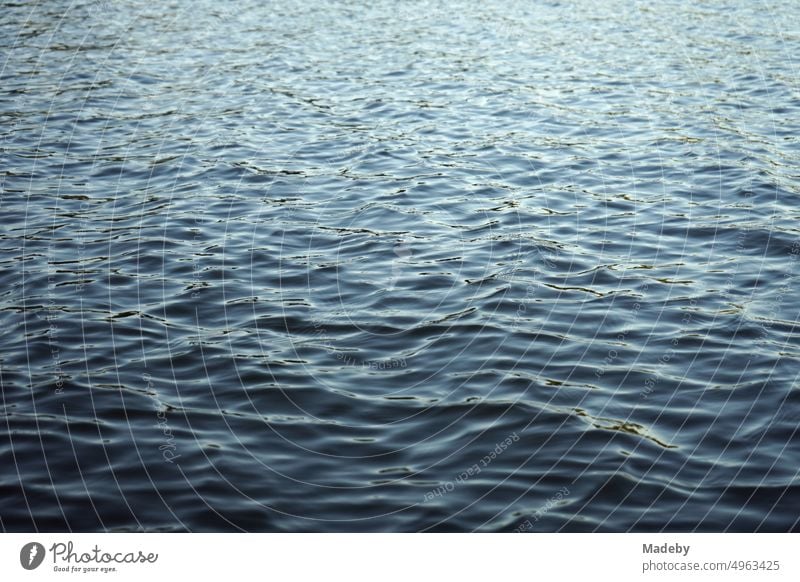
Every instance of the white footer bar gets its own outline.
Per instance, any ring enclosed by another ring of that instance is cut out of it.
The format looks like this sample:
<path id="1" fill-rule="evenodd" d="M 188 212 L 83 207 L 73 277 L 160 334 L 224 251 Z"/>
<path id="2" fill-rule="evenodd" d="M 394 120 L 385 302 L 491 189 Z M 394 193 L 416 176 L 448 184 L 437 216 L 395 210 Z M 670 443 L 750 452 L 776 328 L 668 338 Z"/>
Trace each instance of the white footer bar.
<path id="1" fill-rule="evenodd" d="M 194 575 L 204 580 L 225 576 L 227 580 L 313 580 L 357 582 L 428 580 L 445 579 L 463 581 L 555 579 L 628 580 L 738 580 L 767 581 L 800 580 L 800 536 L 794 534 L 63 534 L 1 534 L 0 539 L 0 580 L 101 580 L 118 581 L 165 580 L 170 576 Z"/>

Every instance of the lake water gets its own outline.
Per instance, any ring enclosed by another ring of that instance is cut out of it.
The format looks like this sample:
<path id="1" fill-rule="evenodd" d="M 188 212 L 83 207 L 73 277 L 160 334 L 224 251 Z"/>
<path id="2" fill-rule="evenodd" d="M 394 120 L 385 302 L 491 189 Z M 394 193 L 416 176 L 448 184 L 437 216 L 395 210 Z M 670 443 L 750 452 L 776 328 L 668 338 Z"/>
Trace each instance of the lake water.
<path id="1" fill-rule="evenodd" d="M 800 301 L 800 117 L 798 4 L 792 1 L 348 2 L 5 2 L 0 13 L 0 217 L 0 323 L 1 327 L 0 528 L 7 531 L 790 531 L 800 520 Z"/>

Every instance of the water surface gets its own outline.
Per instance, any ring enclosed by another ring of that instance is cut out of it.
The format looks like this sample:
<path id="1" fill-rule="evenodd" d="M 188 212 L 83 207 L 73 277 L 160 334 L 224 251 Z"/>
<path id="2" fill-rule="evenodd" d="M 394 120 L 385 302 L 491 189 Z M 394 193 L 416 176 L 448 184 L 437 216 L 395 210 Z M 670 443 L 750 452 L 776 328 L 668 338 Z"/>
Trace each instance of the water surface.
<path id="1" fill-rule="evenodd" d="M 800 492 L 798 279 L 800 275 L 800 99 L 796 55 L 800 54 L 797 3 L 789 1 L 659 2 L 298 2 L 72 2 L 4 3 L 0 16 L 0 213 L 0 381 L 0 528 L 7 531 L 786 531 L 798 529 Z"/>

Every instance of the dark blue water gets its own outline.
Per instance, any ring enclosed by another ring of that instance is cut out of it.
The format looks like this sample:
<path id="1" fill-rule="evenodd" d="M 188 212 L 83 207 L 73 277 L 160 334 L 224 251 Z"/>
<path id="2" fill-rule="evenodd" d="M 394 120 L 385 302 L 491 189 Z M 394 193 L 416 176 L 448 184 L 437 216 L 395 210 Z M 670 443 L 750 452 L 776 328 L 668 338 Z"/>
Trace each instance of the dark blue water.
<path id="1" fill-rule="evenodd" d="M 538 2 L 417 1 L 405 2 L 53 2 L 4 2 L 0 15 L 0 218 L 0 380 L 0 529 L 8 531 L 190 530 L 195 531 L 788 531 L 800 528 L 800 301 L 800 116 L 798 3 L 792 1 Z"/>

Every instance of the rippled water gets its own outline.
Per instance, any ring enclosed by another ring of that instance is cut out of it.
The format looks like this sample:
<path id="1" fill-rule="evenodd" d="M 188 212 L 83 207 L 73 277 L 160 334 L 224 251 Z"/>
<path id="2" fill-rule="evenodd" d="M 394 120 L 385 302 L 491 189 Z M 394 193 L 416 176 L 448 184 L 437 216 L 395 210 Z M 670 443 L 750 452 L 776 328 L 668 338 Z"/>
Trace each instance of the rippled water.
<path id="1" fill-rule="evenodd" d="M 2 132 L 0 262 L 1 375 L 0 526 L 3 530 L 496 531 L 798 530 L 800 491 L 798 279 L 800 275 L 800 117 L 798 4 L 791 1 L 539 2 L 149 2 L 4 2 L 0 17 L 0 128 Z"/>

